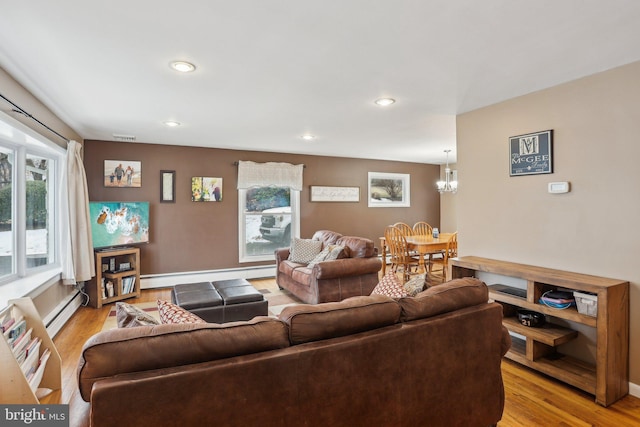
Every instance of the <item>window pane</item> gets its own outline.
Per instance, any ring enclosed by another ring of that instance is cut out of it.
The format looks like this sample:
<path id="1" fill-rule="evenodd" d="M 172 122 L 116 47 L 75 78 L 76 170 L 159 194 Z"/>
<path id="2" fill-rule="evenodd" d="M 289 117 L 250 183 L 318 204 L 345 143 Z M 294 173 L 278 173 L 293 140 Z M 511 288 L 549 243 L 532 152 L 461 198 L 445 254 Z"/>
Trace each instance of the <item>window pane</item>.
<path id="1" fill-rule="evenodd" d="M 49 175 L 50 160 L 32 155 L 26 155 L 26 244 L 27 268 L 35 267 L 53 262 L 49 239 L 52 234 L 50 216 L 50 194 L 49 187 L 51 183 Z"/>
<path id="2" fill-rule="evenodd" d="M 0 278 L 14 273 L 14 234 L 12 217 L 14 201 L 12 191 L 12 167 L 14 160 L 14 155 L 12 151 L 4 147 L 0 147 Z"/>
<path id="3" fill-rule="evenodd" d="M 289 188 L 275 187 L 262 187 L 246 190 L 245 209 L 244 213 L 245 219 L 245 256 L 256 256 L 273 255 L 274 250 L 280 247 L 288 246 L 291 238 L 291 193 Z"/>

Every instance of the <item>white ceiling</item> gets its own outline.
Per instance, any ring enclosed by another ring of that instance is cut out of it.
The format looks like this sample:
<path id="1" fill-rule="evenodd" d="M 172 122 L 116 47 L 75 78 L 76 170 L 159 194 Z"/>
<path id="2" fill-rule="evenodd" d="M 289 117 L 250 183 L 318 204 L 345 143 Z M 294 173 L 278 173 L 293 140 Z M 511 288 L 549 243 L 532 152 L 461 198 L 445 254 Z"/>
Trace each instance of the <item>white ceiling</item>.
<path id="1" fill-rule="evenodd" d="M 0 65 L 86 139 L 113 140 L 113 134 L 134 135 L 138 142 L 436 163 L 445 163 L 444 149 L 453 149 L 451 160 L 455 160 L 455 115 L 640 59 L 640 2 L 635 0 L 289 0 L 113 0 L 102 2 L 79 0 L 0 0 Z M 179 74 L 168 67 L 171 60 L 187 60 L 197 65 L 195 73 Z M 386 109 L 373 104 L 374 99 L 388 96 L 398 101 Z M 318 135 L 311 143 L 299 138 L 304 132 Z M 176 119 L 182 126 L 169 129 L 162 123 Z"/>

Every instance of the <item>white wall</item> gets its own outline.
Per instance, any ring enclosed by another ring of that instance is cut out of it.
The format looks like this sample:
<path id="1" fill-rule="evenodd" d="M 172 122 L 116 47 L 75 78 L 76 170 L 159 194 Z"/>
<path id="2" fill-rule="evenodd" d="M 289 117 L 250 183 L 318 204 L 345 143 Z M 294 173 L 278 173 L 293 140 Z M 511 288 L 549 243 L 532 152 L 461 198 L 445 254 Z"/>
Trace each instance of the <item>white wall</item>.
<path id="1" fill-rule="evenodd" d="M 460 188 L 456 196 L 460 256 L 473 255 L 627 280 L 631 283 L 630 302 L 630 381 L 640 385 L 640 271 L 636 259 L 640 253 L 640 168 L 637 163 L 640 159 L 640 108 L 640 62 L 632 64 L 460 115 L 457 121 L 457 166 Z M 509 177 L 508 137 L 553 129 L 554 174 Z M 571 192 L 567 194 L 547 194 L 547 183 L 552 181 L 571 181 Z"/>

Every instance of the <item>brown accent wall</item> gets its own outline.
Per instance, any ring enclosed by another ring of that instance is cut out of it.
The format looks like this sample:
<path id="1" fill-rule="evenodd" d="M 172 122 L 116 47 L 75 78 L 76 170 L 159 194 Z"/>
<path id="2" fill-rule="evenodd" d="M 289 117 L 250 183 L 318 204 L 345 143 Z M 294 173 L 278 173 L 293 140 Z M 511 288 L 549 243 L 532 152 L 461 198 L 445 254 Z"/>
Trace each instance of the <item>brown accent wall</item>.
<path id="1" fill-rule="evenodd" d="M 241 160 L 264 162 L 271 161 L 305 165 L 301 198 L 301 237 L 310 238 L 317 229 L 331 229 L 347 235 L 365 236 L 377 242 L 386 225 L 399 221 L 412 224 L 420 220 L 425 220 L 438 227 L 440 220 L 440 198 L 435 188 L 440 166 L 426 164 L 301 155 L 136 143 L 86 140 L 84 161 L 87 174 L 90 201 L 150 201 L 150 243 L 141 247 L 141 274 L 152 274 L 212 270 L 273 263 L 238 264 L 238 226 L 237 167 L 233 163 Z M 367 208 L 367 175 L 368 171 L 410 174 L 411 188 L 411 208 Z M 133 160 L 142 162 L 142 188 L 121 188 L 105 187 L 103 183 L 104 160 Z M 346 186 L 360 186 L 361 195 L 359 203 L 343 203 L 309 202 L 309 185 Z M 195 176 L 223 177 L 223 202 L 190 202 L 191 179 Z M 176 203 L 160 203 L 160 170 L 176 170 Z"/>
<path id="2" fill-rule="evenodd" d="M 640 61 L 631 64 L 457 116 L 458 153 L 457 164 L 460 186 L 458 197 L 459 255 L 473 255 L 627 280 L 631 283 L 630 298 L 630 381 L 640 385 L 640 272 L 637 259 L 640 252 L 640 229 L 637 222 L 640 217 L 640 169 L 637 164 L 640 157 L 638 102 L 640 98 Z M 508 137 L 553 128 L 554 174 L 509 177 Z M 564 194 L 548 194 L 547 184 L 553 181 L 570 181 L 571 192 Z"/>

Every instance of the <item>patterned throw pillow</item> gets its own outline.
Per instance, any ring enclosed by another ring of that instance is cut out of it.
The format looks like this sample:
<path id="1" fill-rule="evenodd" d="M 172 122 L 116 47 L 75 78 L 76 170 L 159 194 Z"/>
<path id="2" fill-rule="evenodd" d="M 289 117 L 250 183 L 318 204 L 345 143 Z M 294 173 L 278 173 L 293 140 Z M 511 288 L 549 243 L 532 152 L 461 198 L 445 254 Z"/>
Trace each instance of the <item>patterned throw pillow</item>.
<path id="1" fill-rule="evenodd" d="M 118 328 L 123 328 L 156 325 L 161 324 L 154 317 L 141 309 L 130 304 L 122 302 L 116 302 L 116 319 Z"/>
<path id="2" fill-rule="evenodd" d="M 424 289 L 425 283 L 425 276 L 424 274 L 418 275 L 406 282 L 403 286 L 408 295 L 412 297 L 416 295 Z"/>
<path id="3" fill-rule="evenodd" d="M 157 300 L 159 315 L 160 319 L 163 324 L 192 323 L 206 323 L 203 319 L 192 313 L 170 302 L 162 300 Z"/>
<path id="4" fill-rule="evenodd" d="M 402 298 L 408 296 L 407 292 L 400 282 L 396 274 L 392 272 L 388 272 L 380 281 L 376 286 L 370 295 L 378 294 L 387 296 L 393 298 Z"/>
<path id="5" fill-rule="evenodd" d="M 345 248 L 344 246 L 336 245 L 327 245 L 308 265 L 309 268 L 311 268 L 316 264 L 323 261 L 335 260 L 339 258 L 340 254 L 344 252 Z"/>
<path id="6" fill-rule="evenodd" d="M 318 240 L 305 239 L 293 238 L 291 243 L 290 254 L 288 259 L 293 262 L 307 264 L 313 260 L 322 250 L 322 242 Z"/>

